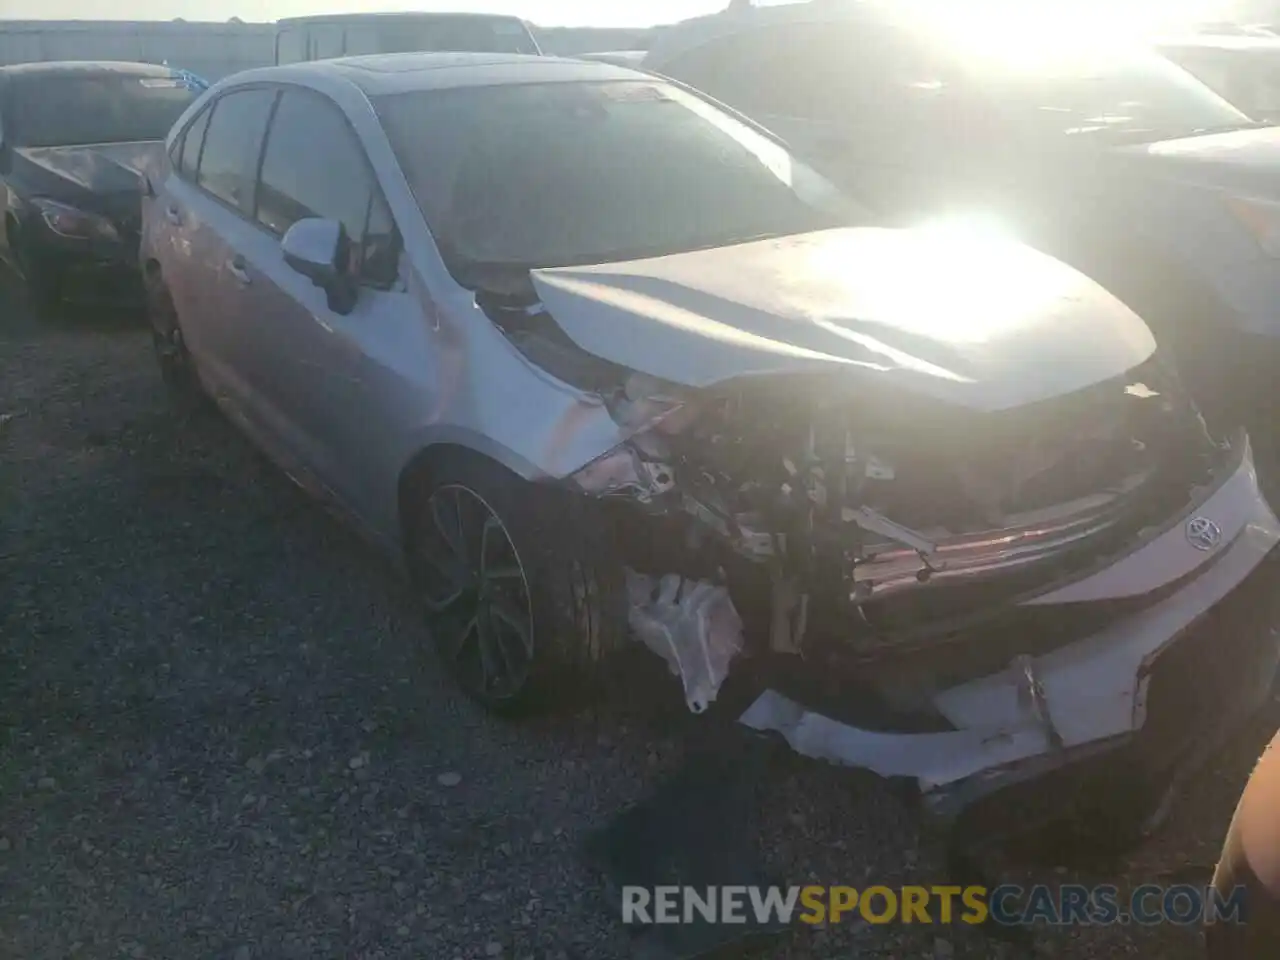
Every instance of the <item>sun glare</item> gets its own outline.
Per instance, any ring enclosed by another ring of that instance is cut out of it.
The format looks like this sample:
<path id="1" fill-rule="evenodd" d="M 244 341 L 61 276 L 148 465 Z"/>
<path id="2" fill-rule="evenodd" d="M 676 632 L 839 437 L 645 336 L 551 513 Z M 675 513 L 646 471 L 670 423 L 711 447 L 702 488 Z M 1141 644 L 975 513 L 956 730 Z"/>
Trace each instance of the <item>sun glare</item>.
<path id="1" fill-rule="evenodd" d="M 964 46 L 968 53 L 1010 69 L 1040 69 L 1055 62 L 1075 59 L 1108 47 L 1142 42 L 1177 23 L 1195 20 L 1197 10 L 1207 6 L 1196 0 L 1135 0 L 1126 4 L 1096 0 L 1062 0 L 1030 4 L 1016 0 L 971 0 L 962 4 L 949 0 L 904 0 L 901 9 L 949 44 Z"/>

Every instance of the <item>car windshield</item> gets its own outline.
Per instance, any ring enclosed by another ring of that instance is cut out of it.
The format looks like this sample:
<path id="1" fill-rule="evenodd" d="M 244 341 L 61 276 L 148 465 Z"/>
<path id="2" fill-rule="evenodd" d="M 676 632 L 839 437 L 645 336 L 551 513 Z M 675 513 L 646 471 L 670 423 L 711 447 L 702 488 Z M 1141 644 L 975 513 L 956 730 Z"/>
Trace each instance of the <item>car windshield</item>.
<path id="1" fill-rule="evenodd" d="M 424 51 L 455 51 L 536 54 L 538 50 L 528 30 L 521 21 L 511 18 L 443 15 L 347 26 L 345 53 L 351 55 Z"/>
<path id="2" fill-rule="evenodd" d="M 173 124 L 201 91 L 181 77 L 147 76 L 116 74 L 86 74 L 82 75 L 43 75 L 18 78 L 11 98 L 13 141 L 16 146 L 39 147 L 154 140 L 163 140 Z"/>
<path id="3" fill-rule="evenodd" d="M 1141 49 L 1112 49 L 1102 46 L 1086 52 L 1065 52 L 1040 58 L 991 56 L 973 58 L 966 63 L 966 73 L 986 98 L 1008 114 L 1010 120 L 1051 135 L 1085 135 L 1124 140 L 1154 140 L 1211 131 L 1227 130 L 1250 125 L 1248 117 L 1184 70 L 1155 53 Z"/>
<path id="4" fill-rule="evenodd" d="M 375 104 L 422 211 L 454 275 L 464 284 L 481 265 L 527 268 L 616 261 L 712 247 L 815 230 L 849 222 L 857 213 L 831 184 L 793 158 L 774 141 L 696 97 L 659 81 L 545 83 L 461 88 L 388 95 Z"/>

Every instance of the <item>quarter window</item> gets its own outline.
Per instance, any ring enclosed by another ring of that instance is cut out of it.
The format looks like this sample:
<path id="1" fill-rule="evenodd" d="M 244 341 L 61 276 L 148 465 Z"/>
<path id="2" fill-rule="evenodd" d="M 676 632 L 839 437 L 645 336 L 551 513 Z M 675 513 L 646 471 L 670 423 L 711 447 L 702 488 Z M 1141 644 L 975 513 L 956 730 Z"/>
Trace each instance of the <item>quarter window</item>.
<path id="1" fill-rule="evenodd" d="M 176 166 L 179 174 L 185 178 L 195 179 L 199 165 L 200 155 L 212 110 L 206 106 L 188 127 L 181 140 L 179 157 Z"/>
<path id="2" fill-rule="evenodd" d="M 254 176 L 267 123 L 277 96 L 276 90 L 256 88 L 229 93 L 220 98 L 214 106 L 200 155 L 198 182 L 202 188 L 237 209 L 247 213 L 252 209 Z"/>
<path id="3" fill-rule="evenodd" d="M 339 109 L 324 97 L 301 89 L 284 92 L 270 129 L 261 168 L 256 216 L 261 225 L 281 236 L 299 219 L 315 217 L 341 222 L 350 240 L 353 261 L 348 267 L 365 282 L 377 286 L 388 286 L 395 278 L 399 247 L 393 219 L 369 166 L 363 148 Z"/>

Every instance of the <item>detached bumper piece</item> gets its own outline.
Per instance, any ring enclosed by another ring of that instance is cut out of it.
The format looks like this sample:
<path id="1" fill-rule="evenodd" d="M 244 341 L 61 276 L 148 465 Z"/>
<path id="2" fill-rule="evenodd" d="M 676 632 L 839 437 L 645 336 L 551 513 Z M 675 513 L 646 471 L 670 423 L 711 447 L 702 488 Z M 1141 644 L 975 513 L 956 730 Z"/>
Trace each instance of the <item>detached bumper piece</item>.
<path id="1" fill-rule="evenodd" d="M 1019 607 L 1065 618 L 1092 610 L 1116 610 L 1064 645 L 1038 650 L 1033 632 L 1024 637 L 1025 651 L 1002 669 L 926 694 L 943 725 L 924 732 L 895 727 L 874 729 L 832 718 L 769 688 L 739 718 L 747 727 L 781 734 L 796 752 L 913 783 L 923 806 L 944 824 L 972 838 L 1009 838 L 1055 821 L 1093 818 L 1105 831 L 1138 837 L 1158 826 L 1184 779 L 1271 696 L 1280 657 L 1280 589 L 1280 524 L 1260 493 L 1248 444 L 1242 438 L 1234 465 L 1212 490 L 1161 532 L 1143 537 L 1132 551 L 1087 576 L 1023 602 Z M 976 638 L 975 653 L 1004 645 Z M 1198 535 L 1206 528 L 1214 532 L 1208 541 Z"/>
<path id="2" fill-rule="evenodd" d="M 1180 786 L 1263 706 L 1273 690 L 1280 653 L 1275 626 L 1280 609 L 1280 555 L 1273 553 L 1241 586 L 1153 662 L 1146 678 L 1145 722 L 1137 732 L 1073 752 L 1045 757 L 1008 777 L 978 778 L 932 798 L 928 805 L 966 837 L 1002 838 L 1015 836 L 1069 818 L 1120 844 L 1153 832 L 1163 821 Z"/>

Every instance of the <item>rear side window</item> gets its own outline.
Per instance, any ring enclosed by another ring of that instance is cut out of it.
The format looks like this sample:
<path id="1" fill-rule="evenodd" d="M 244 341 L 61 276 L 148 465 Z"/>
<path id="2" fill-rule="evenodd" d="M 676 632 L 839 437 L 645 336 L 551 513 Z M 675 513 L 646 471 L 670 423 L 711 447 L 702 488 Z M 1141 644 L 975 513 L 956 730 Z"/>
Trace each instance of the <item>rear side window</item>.
<path id="1" fill-rule="evenodd" d="M 229 93 L 220 98 L 214 106 L 205 136 L 198 169 L 198 183 L 203 189 L 239 210 L 248 212 L 251 208 L 254 175 L 265 129 L 277 94 L 274 89 L 258 88 Z"/>
<path id="2" fill-rule="evenodd" d="M 175 165 L 178 173 L 185 178 L 194 180 L 198 170 L 200 155 L 212 110 L 206 106 L 188 127 L 182 139 L 179 154 Z"/>
<path id="3" fill-rule="evenodd" d="M 292 224 L 303 218 L 318 217 L 340 221 L 352 242 L 353 270 L 365 283 L 386 287 L 395 279 L 398 247 L 392 218 L 365 156 L 364 150 L 339 109 L 324 97 L 307 91 L 291 90 L 284 92 L 270 129 L 262 161 L 256 215 L 259 222 L 277 235 L 283 235 Z"/>

